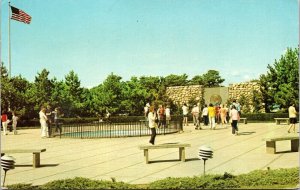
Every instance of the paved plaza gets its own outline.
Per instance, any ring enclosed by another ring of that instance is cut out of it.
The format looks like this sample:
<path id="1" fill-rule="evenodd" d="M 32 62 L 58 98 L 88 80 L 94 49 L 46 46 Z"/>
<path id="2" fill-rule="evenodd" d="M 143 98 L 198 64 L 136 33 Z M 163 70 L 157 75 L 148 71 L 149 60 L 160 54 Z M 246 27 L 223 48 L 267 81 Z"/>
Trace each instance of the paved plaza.
<path id="1" fill-rule="evenodd" d="M 262 139 L 269 136 L 286 135 L 298 135 L 298 131 L 299 125 L 297 124 L 296 133 L 287 133 L 288 125 L 277 125 L 275 123 L 257 123 L 239 124 L 240 135 L 236 136 L 231 134 L 231 127 L 226 128 L 218 126 L 216 130 L 211 130 L 204 126 L 202 130 L 195 130 L 192 124 L 184 127 L 184 133 L 180 133 L 164 135 L 158 135 L 156 139 L 156 144 L 167 143 L 174 143 L 178 142 L 191 144 L 191 148 L 186 148 L 186 162 L 178 161 L 178 149 L 165 149 L 149 150 L 150 164 L 146 164 L 144 158 L 143 151 L 139 150 L 138 146 L 148 144 L 150 136 L 138 137 L 108 138 L 98 139 L 90 139 L 50 138 L 44 139 L 40 138 L 40 129 L 29 129 L 19 130 L 17 135 L 10 134 L 6 136 L 1 135 L 1 149 L 42 148 L 47 148 L 46 152 L 41 153 L 41 167 L 37 168 L 32 168 L 32 154 L 28 153 L 18 154 L 11 154 L 16 160 L 16 165 L 15 169 L 7 172 L 6 184 L 23 183 L 31 183 L 35 185 L 43 184 L 49 181 L 79 176 L 98 180 L 102 179 L 107 180 L 114 178 L 118 181 L 128 182 L 134 184 L 141 184 L 150 182 L 168 177 L 179 177 L 203 175 L 203 161 L 198 159 L 199 147 L 203 145 L 210 145 L 214 152 L 214 157 L 206 162 L 206 173 L 215 174 L 222 174 L 225 172 L 236 174 L 246 173 L 258 169 L 265 169 L 269 166 L 271 169 L 282 168 L 289 168 L 299 166 L 299 152 L 290 152 L 290 141 L 283 141 L 277 142 L 277 154 L 267 154 L 265 142 Z M 3 170 L 0 176 L 3 178 Z"/>

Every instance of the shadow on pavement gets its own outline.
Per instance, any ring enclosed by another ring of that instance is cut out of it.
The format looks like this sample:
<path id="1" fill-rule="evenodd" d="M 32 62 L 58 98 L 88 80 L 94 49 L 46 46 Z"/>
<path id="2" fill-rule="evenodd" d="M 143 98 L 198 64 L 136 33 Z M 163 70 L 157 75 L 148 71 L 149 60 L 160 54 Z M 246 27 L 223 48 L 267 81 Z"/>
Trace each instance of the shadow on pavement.
<path id="1" fill-rule="evenodd" d="M 181 160 L 177 159 L 170 159 L 168 160 L 157 160 L 149 161 L 149 163 L 154 163 L 169 162 L 181 162 Z M 189 159 L 185 159 L 185 162 L 195 161 L 199 161 L 201 159 L 197 158 L 187 158 Z"/>
<path id="2" fill-rule="evenodd" d="M 257 133 L 255 132 L 240 132 L 237 134 L 242 135 L 250 135 L 254 133 Z"/>
<path id="3" fill-rule="evenodd" d="M 285 150 L 287 151 L 276 151 L 275 155 L 276 154 L 287 153 L 296 153 L 290 150 Z"/>
<path id="4" fill-rule="evenodd" d="M 37 168 L 46 167 L 54 167 L 60 165 L 58 164 L 42 164 Z M 15 167 L 33 167 L 32 164 L 16 164 Z"/>

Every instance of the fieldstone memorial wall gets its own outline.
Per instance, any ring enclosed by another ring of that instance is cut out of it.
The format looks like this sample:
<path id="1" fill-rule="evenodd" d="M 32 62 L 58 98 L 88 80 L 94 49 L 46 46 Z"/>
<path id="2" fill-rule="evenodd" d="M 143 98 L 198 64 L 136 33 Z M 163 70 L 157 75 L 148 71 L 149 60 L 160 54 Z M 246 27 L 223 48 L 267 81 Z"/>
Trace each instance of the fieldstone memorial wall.
<path id="1" fill-rule="evenodd" d="M 180 86 L 168 87 L 167 86 L 166 95 L 176 104 L 182 105 L 183 103 L 187 103 L 192 99 L 200 100 L 203 99 L 205 100 L 205 103 L 210 103 L 206 101 L 210 101 L 212 96 L 216 94 L 220 95 L 220 96 L 222 100 L 222 104 L 226 102 L 229 99 L 237 99 L 237 100 L 242 96 L 244 96 L 249 102 L 250 111 L 254 110 L 253 109 L 253 101 L 252 103 L 253 95 L 253 91 L 255 90 L 259 92 L 260 92 L 260 87 L 258 83 L 256 82 L 246 82 L 242 83 L 230 84 L 229 87 L 211 88 L 205 88 L 201 85 Z"/>

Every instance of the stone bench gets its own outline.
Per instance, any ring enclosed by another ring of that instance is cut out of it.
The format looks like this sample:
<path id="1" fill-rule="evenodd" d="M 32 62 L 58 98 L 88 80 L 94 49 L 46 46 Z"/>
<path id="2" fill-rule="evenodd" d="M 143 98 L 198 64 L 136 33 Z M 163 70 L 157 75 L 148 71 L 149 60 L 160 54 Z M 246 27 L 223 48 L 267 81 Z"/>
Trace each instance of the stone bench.
<path id="1" fill-rule="evenodd" d="M 175 148 L 179 148 L 179 160 L 183 161 L 184 163 L 185 159 L 185 147 L 189 147 L 191 146 L 190 144 L 174 143 L 164 143 L 166 144 L 150 145 L 143 145 L 139 146 L 140 151 L 141 150 L 144 150 L 144 155 L 147 165 L 149 162 L 149 149 L 158 149 Z"/>
<path id="2" fill-rule="evenodd" d="M 274 119 L 276 123 L 276 125 L 278 125 L 282 122 L 280 121 L 284 121 L 287 125 L 288 124 L 289 126 L 290 122 L 289 118 L 274 118 Z"/>
<path id="3" fill-rule="evenodd" d="M 245 124 L 247 124 L 247 118 L 240 118 L 240 122 L 244 121 L 242 122 Z"/>
<path id="4" fill-rule="evenodd" d="M 276 141 L 282 141 L 289 140 L 291 143 L 291 151 L 294 152 L 298 152 L 299 148 L 299 136 L 296 135 L 292 136 L 285 136 L 269 137 L 262 139 L 266 141 L 266 152 L 271 154 L 275 154 L 276 152 Z"/>
<path id="5" fill-rule="evenodd" d="M 36 168 L 40 166 L 40 154 L 41 152 L 45 152 L 47 150 L 45 149 L 9 149 L 7 150 L 1 150 L 1 156 L 5 154 L 22 153 L 32 153 L 33 155 L 33 167 Z"/>

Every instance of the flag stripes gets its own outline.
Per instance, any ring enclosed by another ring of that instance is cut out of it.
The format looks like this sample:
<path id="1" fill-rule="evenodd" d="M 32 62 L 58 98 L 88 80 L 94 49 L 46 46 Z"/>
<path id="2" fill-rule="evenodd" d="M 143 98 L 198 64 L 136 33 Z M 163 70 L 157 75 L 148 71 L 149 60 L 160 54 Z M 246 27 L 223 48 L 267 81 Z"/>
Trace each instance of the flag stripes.
<path id="1" fill-rule="evenodd" d="M 16 20 L 20 22 L 23 22 L 27 24 L 30 24 L 31 20 L 31 16 L 26 13 L 20 9 L 19 9 L 15 7 L 11 6 L 11 8 L 12 14 L 11 19 Z"/>

